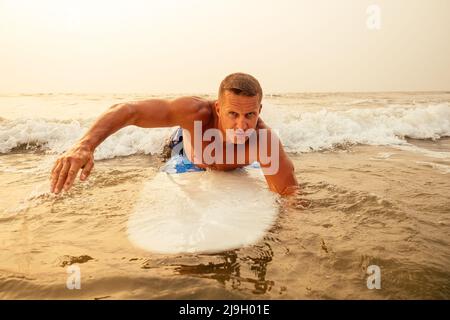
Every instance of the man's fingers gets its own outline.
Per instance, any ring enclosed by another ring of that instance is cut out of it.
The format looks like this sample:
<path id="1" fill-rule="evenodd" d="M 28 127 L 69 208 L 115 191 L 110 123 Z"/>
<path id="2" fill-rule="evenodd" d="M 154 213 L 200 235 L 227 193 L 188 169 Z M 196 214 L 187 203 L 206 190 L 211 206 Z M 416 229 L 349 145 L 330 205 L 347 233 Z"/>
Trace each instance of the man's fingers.
<path id="1" fill-rule="evenodd" d="M 81 166 L 79 162 L 71 161 L 71 165 L 64 185 L 64 190 L 66 191 L 70 189 L 76 177 Z"/>
<path id="2" fill-rule="evenodd" d="M 59 173 L 58 179 L 56 185 L 55 192 L 58 193 L 61 191 L 63 185 L 66 180 L 67 175 L 70 168 L 71 164 L 69 160 L 65 159 L 64 161 L 63 159 L 63 164 L 62 168 Z"/>
<path id="3" fill-rule="evenodd" d="M 57 161 L 55 161 L 55 163 L 51 171 L 51 174 L 53 174 L 53 173 L 57 167 L 58 167 L 60 163 L 60 159 L 57 159 Z"/>
<path id="4" fill-rule="evenodd" d="M 84 181 L 90 174 L 91 171 L 94 165 L 94 163 L 93 161 L 89 161 L 84 167 L 82 171 L 80 176 L 80 180 Z"/>
<path id="5" fill-rule="evenodd" d="M 58 180 L 59 174 L 62 168 L 62 162 L 58 160 L 57 162 L 56 162 L 51 174 L 51 192 L 53 193 L 57 182 Z"/>

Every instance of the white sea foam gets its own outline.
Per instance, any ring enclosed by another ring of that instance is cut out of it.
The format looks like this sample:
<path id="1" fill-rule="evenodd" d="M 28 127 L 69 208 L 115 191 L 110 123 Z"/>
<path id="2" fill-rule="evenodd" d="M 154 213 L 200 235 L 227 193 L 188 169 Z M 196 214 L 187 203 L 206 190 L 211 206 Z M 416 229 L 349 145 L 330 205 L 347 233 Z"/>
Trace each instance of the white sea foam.
<path id="1" fill-rule="evenodd" d="M 307 152 L 332 149 L 336 147 L 351 144 L 386 145 L 408 145 L 405 138 L 426 139 L 438 139 L 445 136 L 450 136 L 450 106 L 447 102 L 427 106 L 402 108 L 396 107 L 353 109 L 342 111 L 333 111 L 324 109 L 314 112 L 305 112 L 300 108 L 292 108 L 285 106 L 264 105 L 262 117 L 269 126 L 278 131 L 286 150 L 292 152 Z M 0 153 L 7 153 L 18 147 L 39 146 L 51 153 L 60 153 L 66 150 L 84 134 L 94 119 L 67 121 L 43 119 L 19 119 L 11 120 L 3 119 L 0 123 Z M 130 126 L 119 131 L 103 142 L 96 150 L 95 159 L 103 159 L 140 153 L 147 154 L 159 153 L 173 129 L 169 128 L 146 129 Z"/>
<path id="2" fill-rule="evenodd" d="M 61 153 L 70 148 L 86 131 L 89 125 L 93 121 L 71 121 L 73 122 L 39 119 L 23 119 L 11 121 L 4 121 L 0 125 L 0 153 L 6 153 L 18 147 L 29 148 L 39 146 L 47 150 L 51 153 Z M 147 129 L 131 126 L 122 129 L 105 140 L 95 151 L 95 157 L 97 160 L 130 155 L 139 153 L 148 154 L 154 154 L 159 152 L 173 129 L 169 128 L 165 128 Z"/>
<path id="3" fill-rule="evenodd" d="M 271 128 L 278 129 L 281 138 L 288 151 L 297 152 L 303 152 L 332 149 L 336 146 L 351 144 L 386 145 L 402 145 L 407 144 L 405 137 L 420 139 L 436 139 L 450 135 L 450 107 L 447 103 L 418 108 L 398 108 L 352 109 L 345 111 L 331 111 L 324 109 L 317 112 L 296 112 L 288 117 L 279 112 L 268 110 Z"/>

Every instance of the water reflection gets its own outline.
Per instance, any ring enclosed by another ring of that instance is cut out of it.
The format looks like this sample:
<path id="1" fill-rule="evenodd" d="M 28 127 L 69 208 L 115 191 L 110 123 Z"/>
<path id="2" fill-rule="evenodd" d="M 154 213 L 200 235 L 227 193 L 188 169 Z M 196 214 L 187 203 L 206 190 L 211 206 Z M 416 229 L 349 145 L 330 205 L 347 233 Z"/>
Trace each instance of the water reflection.
<path id="1" fill-rule="evenodd" d="M 215 260 L 219 259 L 222 262 L 215 262 L 203 263 L 195 265 L 186 265 L 184 264 L 176 265 L 175 272 L 181 275 L 187 275 L 217 280 L 220 283 L 225 286 L 229 285 L 232 289 L 239 290 L 245 289 L 249 284 L 253 294 L 263 294 L 270 290 L 274 285 L 274 281 L 266 279 L 267 268 L 273 257 L 273 252 L 269 244 L 265 243 L 264 245 L 251 247 L 256 250 L 256 256 L 240 256 L 241 250 L 234 250 L 213 254 L 208 254 Z"/>

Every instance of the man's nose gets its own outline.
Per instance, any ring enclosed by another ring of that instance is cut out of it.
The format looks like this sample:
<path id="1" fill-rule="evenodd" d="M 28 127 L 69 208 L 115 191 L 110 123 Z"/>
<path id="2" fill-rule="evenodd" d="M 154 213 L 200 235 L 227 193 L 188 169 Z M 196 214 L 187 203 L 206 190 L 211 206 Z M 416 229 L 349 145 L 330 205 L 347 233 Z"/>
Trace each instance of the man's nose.
<path id="1" fill-rule="evenodd" d="M 247 130 L 248 126 L 246 121 L 245 118 L 246 117 L 240 117 L 237 119 L 236 126 L 236 130 L 243 130 L 243 131 Z"/>

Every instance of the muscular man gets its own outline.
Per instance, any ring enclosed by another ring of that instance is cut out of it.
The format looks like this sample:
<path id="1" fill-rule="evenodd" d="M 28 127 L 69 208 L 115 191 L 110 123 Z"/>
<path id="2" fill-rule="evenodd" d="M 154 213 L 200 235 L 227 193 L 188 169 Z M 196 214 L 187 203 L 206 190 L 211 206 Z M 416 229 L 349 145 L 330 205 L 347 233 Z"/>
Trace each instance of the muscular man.
<path id="1" fill-rule="evenodd" d="M 106 138 L 125 126 L 133 125 L 146 128 L 167 127 L 178 126 L 182 128 L 184 149 L 187 158 L 199 168 L 209 168 L 215 170 L 230 170 L 250 164 L 257 160 L 260 164 L 269 187 L 273 191 L 283 195 L 293 194 L 298 188 L 298 183 L 294 174 L 294 167 L 275 133 L 267 127 L 259 116 L 262 108 L 261 102 L 263 94 L 260 84 L 253 76 L 242 73 L 234 73 L 226 77 L 220 84 L 218 100 L 211 101 L 197 97 L 183 97 L 171 100 L 157 99 L 117 104 L 113 106 L 100 116 L 83 137 L 68 151 L 58 158 L 51 173 L 51 192 L 57 193 L 70 189 L 81 168 L 80 180 L 85 180 L 89 175 L 94 165 L 94 151 Z"/>

